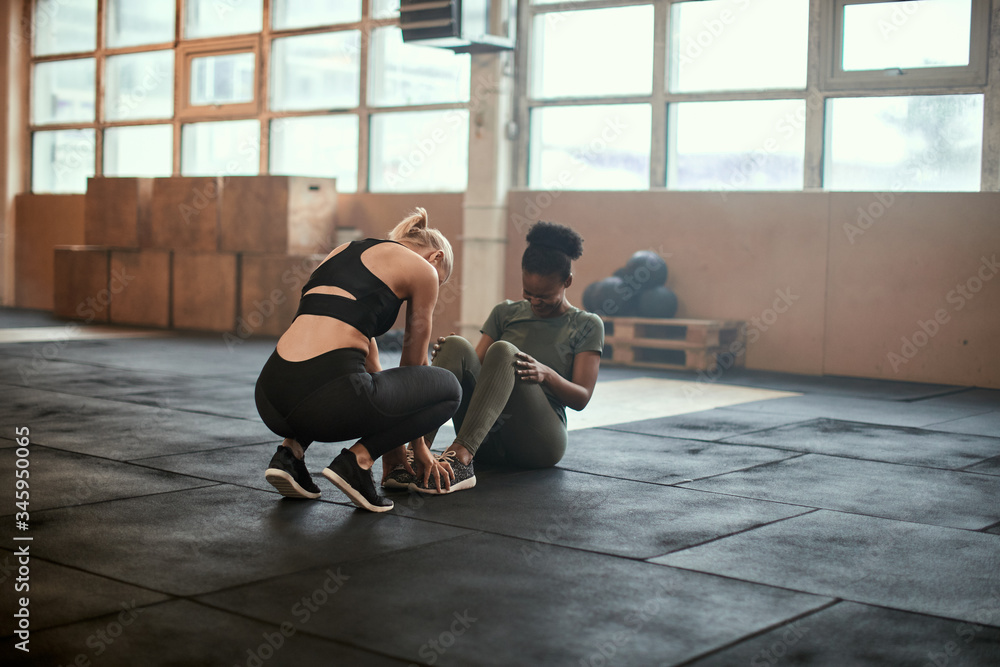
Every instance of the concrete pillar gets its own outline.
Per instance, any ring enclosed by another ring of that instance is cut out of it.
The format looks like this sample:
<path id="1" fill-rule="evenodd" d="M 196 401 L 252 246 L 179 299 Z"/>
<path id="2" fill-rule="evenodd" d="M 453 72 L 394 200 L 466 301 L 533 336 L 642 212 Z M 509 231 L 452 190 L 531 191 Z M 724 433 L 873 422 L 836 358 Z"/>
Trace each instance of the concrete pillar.
<path id="1" fill-rule="evenodd" d="M 461 240 L 463 266 L 458 287 L 461 292 L 460 334 L 475 343 L 479 336 L 479 329 L 495 304 L 506 296 L 503 292 L 505 250 L 507 235 L 506 212 L 506 195 L 510 186 L 511 166 L 511 143 L 506 137 L 506 128 L 511 119 L 513 100 L 513 52 L 472 54 L 468 183 L 464 201 L 463 228 Z M 492 32 L 498 34 L 505 32 L 509 8 L 505 2 L 494 0 L 492 8 Z"/>
<path id="2" fill-rule="evenodd" d="M 10 0 L 0 4 L 0 87 L 7 102 L 0 107 L 0 211 L 0 304 L 10 306 L 15 304 L 14 277 L 14 202 L 16 195 L 26 190 L 24 165 L 25 135 L 27 88 L 25 63 L 30 29 L 24 23 L 25 0 Z"/>

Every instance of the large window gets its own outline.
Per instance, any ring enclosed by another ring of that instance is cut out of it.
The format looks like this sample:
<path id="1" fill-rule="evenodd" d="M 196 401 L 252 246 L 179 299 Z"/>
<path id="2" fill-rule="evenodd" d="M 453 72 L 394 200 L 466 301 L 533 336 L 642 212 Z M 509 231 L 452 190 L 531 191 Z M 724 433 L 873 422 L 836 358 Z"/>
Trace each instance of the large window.
<path id="1" fill-rule="evenodd" d="M 402 43 L 398 22 L 399 0 L 239 0 L 33 0 L 35 29 L 31 49 L 31 91 L 28 110 L 31 139 L 31 187 L 34 192 L 83 193 L 89 176 L 245 175 L 269 173 L 337 178 L 340 191 L 464 191 L 467 175 L 471 56 Z"/>
<path id="2" fill-rule="evenodd" d="M 727 190 L 980 190 L 984 165 L 1000 160 L 995 147 L 983 140 L 986 119 L 989 0 L 769 0 L 760 3 L 743 0 L 530 0 L 520 11 L 520 43 L 529 47 L 520 59 L 527 76 L 517 82 L 519 134 L 517 184 L 534 188 Z M 600 136 L 611 113 L 631 119 L 627 131 L 602 144 Z"/>

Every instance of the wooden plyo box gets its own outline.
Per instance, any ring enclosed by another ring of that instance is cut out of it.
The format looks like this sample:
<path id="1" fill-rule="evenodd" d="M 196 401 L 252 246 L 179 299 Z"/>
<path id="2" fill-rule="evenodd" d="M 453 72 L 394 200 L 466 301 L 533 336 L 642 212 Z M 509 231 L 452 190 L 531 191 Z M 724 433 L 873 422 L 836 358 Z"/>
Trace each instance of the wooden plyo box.
<path id="1" fill-rule="evenodd" d="M 150 247 L 152 243 L 150 221 L 153 178 L 113 178 L 93 177 L 88 179 L 84 216 L 84 235 L 86 244 L 127 248 Z"/>
<path id="2" fill-rule="evenodd" d="M 231 176 L 223 179 L 220 210 L 220 250 L 233 252 L 284 253 L 292 255 L 306 255 L 319 252 L 326 252 L 332 247 L 335 235 L 334 218 L 337 202 L 336 179 L 267 175 L 257 176 Z"/>
<path id="3" fill-rule="evenodd" d="M 301 290 L 312 271 L 324 258 L 324 254 L 303 255 L 253 254 L 245 253 L 240 255 L 240 310 L 235 333 L 238 338 L 245 339 L 255 335 L 270 336 L 280 336 L 292 322 L 299 303 Z"/>
<path id="4" fill-rule="evenodd" d="M 170 305 L 171 285 L 172 251 L 161 249 L 120 250 L 111 249 L 110 274 L 117 277 L 121 284 L 120 290 L 112 295 L 110 310 L 110 323 L 129 324 L 169 328 L 171 311 Z"/>
<path id="5" fill-rule="evenodd" d="M 88 322 L 108 323 L 109 319 L 109 306 L 114 294 L 110 288 L 110 251 L 107 247 L 72 245 L 68 246 L 55 246 L 54 251 L 54 277 L 53 312 L 56 316 Z M 120 289 L 120 282 L 116 280 L 115 289 Z"/>
<path id="6" fill-rule="evenodd" d="M 237 313 L 237 256 L 233 253 L 178 251 L 173 253 L 172 324 L 174 328 L 210 331 L 229 331 L 233 329 Z"/>
<path id="7" fill-rule="evenodd" d="M 219 249 L 219 219 L 220 178 L 212 177 L 173 177 L 153 179 L 151 209 L 151 232 L 146 247 L 161 249 L 170 249 L 200 251 L 214 251 Z"/>

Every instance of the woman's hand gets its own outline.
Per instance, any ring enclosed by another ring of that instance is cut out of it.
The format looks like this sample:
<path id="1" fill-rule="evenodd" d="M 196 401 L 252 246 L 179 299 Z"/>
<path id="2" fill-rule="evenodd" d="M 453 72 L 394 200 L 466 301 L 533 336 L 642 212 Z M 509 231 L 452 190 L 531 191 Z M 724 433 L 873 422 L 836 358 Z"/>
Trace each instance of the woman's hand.
<path id="1" fill-rule="evenodd" d="M 411 474 L 416 474 L 407 458 L 407 449 L 405 444 L 390 451 L 382 456 L 382 483 L 384 483 L 392 471 L 399 465 L 403 465 L 406 471 Z"/>
<path id="2" fill-rule="evenodd" d="M 517 378 L 523 381 L 534 384 L 545 384 L 554 372 L 552 369 L 539 362 L 525 352 L 518 352 L 515 356 L 516 374 Z"/>
<path id="3" fill-rule="evenodd" d="M 438 459 L 432 455 L 429 449 L 421 438 L 420 445 L 414 445 L 415 462 L 417 470 L 416 474 L 418 478 L 422 478 L 424 486 L 430 488 L 432 479 L 435 488 L 439 491 L 450 491 L 450 484 L 455 475 L 449 463 Z"/>
<path id="4" fill-rule="evenodd" d="M 432 362 L 439 351 L 441 346 L 446 339 L 446 335 L 438 338 L 432 348 L 431 357 Z M 453 332 L 448 335 L 455 335 L 455 332 Z"/>

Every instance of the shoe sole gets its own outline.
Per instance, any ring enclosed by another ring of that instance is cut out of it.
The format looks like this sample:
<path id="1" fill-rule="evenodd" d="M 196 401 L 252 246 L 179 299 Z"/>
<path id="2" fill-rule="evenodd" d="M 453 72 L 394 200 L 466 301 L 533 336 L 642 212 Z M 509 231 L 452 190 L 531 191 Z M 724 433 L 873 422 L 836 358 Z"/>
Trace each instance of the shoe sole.
<path id="1" fill-rule="evenodd" d="M 286 472 L 279 469 L 270 468 L 265 471 L 265 479 L 284 496 L 289 498 L 304 499 L 316 499 L 321 496 L 321 492 L 310 492 L 297 483 L 293 477 Z"/>
<path id="2" fill-rule="evenodd" d="M 389 479 L 381 484 L 382 488 L 385 488 L 401 490 L 405 490 L 409 488 L 409 483 L 403 483 L 390 479 Z"/>
<path id="3" fill-rule="evenodd" d="M 445 495 L 458 491 L 470 489 L 476 486 L 476 478 L 474 474 L 472 477 L 457 483 L 451 485 L 449 490 L 445 491 L 438 491 L 435 487 L 427 488 L 420 487 L 415 483 L 410 483 L 407 488 L 411 491 L 415 491 L 420 493 L 432 495 Z"/>
<path id="4" fill-rule="evenodd" d="M 385 512 L 393 509 L 394 505 L 390 500 L 390 505 L 384 506 L 376 506 L 371 504 L 346 481 L 335 472 L 329 468 L 324 468 L 322 474 L 347 496 L 353 504 L 360 508 L 375 512 Z"/>

